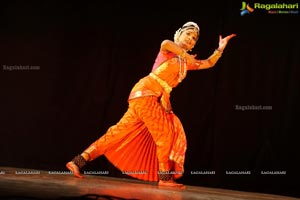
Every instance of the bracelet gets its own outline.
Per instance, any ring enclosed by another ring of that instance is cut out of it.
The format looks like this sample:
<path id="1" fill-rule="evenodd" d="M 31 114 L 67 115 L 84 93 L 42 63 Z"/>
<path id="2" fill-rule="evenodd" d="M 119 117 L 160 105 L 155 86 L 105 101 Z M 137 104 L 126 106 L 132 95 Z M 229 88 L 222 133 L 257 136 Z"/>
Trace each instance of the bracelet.
<path id="1" fill-rule="evenodd" d="M 218 49 L 214 49 L 216 50 L 214 51 L 212 56 L 214 56 L 221 57 L 223 52 Z"/>
<path id="2" fill-rule="evenodd" d="M 221 54 L 223 53 L 223 51 L 218 49 L 215 49 L 215 52 Z"/>

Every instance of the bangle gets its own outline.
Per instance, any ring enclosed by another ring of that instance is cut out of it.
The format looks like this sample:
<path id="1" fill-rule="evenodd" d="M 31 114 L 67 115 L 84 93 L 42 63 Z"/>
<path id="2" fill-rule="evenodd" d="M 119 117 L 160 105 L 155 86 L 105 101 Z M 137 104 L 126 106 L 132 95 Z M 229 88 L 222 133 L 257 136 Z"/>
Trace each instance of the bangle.
<path id="1" fill-rule="evenodd" d="M 213 56 L 221 57 L 223 52 L 221 50 L 217 49 L 216 48 L 213 54 Z"/>
<path id="2" fill-rule="evenodd" d="M 214 50 L 216 51 L 220 54 L 224 53 L 223 52 L 222 50 L 216 49 Z"/>

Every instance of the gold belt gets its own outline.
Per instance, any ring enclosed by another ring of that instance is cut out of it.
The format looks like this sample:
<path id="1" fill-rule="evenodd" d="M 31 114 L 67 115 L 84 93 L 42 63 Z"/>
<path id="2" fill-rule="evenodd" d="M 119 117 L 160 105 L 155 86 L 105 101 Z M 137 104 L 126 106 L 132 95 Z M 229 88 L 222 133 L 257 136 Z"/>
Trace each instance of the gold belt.
<path id="1" fill-rule="evenodd" d="M 154 79 L 164 88 L 165 92 L 167 92 L 169 95 L 172 90 L 172 87 L 169 86 L 168 83 L 160 78 L 155 74 L 151 72 L 149 75 Z"/>
<path id="2" fill-rule="evenodd" d="M 166 111 L 167 113 L 172 112 L 172 109 L 170 101 L 170 92 L 172 91 L 172 87 L 169 86 L 167 82 L 166 82 L 160 78 L 155 74 L 151 72 L 151 73 L 148 75 L 154 79 L 163 87 L 164 91 L 160 99 L 161 104 Z"/>
<path id="3" fill-rule="evenodd" d="M 150 90 L 137 90 L 139 91 L 131 92 L 128 99 L 129 100 L 140 97 L 149 96 L 159 96 L 152 91 Z"/>

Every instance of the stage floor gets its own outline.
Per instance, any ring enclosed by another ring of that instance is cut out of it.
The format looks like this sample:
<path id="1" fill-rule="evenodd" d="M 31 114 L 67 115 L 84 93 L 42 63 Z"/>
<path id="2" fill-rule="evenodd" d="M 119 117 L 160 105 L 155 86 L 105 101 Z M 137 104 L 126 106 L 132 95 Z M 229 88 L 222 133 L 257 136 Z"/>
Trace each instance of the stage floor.
<path id="1" fill-rule="evenodd" d="M 164 187 L 159 187 L 154 183 L 143 182 L 143 181 L 94 175 L 87 175 L 82 179 L 76 178 L 67 171 L 54 172 L 56 171 L 45 171 L 28 169 L 24 169 L 8 167 L 0 167 L 0 199 L 11 200 L 53 199 L 58 199 L 62 200 L 71 199 L 102 199 L 100 200 L 108 199 L 117 200 L 124 199 L 161 200 L 233 200 L 296 200 L 297 198 L 275 195 L 258 193 L 254 193 L 204 187 L 188 186 L 184 189 L 180 189 Z"/>

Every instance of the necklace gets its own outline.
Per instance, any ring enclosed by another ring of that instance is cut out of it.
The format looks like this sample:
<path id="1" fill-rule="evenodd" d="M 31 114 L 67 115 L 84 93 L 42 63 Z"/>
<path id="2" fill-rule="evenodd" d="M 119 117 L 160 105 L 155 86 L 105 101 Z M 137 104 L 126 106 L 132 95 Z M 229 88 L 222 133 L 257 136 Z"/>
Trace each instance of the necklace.
<path id="1" fill-rule="evenodd" d="M 178 81 L 179 83 L 183 81 L 182 80 L 186 77 L 187 70 L 186 67 L 187 69 L 186 65 L 186 61 L 183 57 L 182 59 L 180 55 L 179 58 L 179 72 Z"/>

